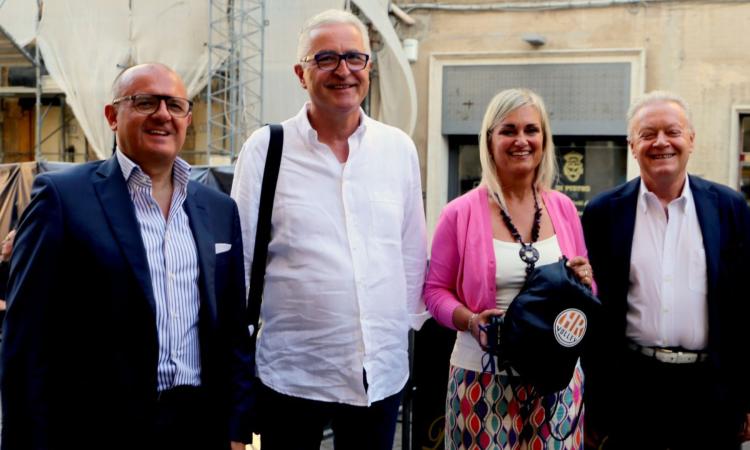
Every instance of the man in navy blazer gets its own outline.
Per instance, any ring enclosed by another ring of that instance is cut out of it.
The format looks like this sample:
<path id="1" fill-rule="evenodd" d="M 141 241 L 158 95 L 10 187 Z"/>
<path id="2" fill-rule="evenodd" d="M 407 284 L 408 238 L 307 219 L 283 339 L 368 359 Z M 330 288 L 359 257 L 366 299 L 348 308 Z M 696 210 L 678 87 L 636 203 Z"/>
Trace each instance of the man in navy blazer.
<path id="1" fill-rule="evenodd" d="M 741 441 L 749 439 L 750 373 L 747 366 L 748 356 L 750 305 L 745 289 L 750 270 L 750 211 L 742 195 L 724 186 L 687 174 L 686 166 L 693 147 L 695 134 L 686 102 L 672 93 L 655 91 L 635 103 L 629 110 L 628 141 L 632 153 L 640 167 L 641 177 L 595 197 L 584 210 L 583 223 L 589 255 L 605 313 L 602 321 L 591 330 L 599 337 L 590 340 L 584 360 L 586 379 L 586 428 L 590 446 L 605 442 L 605 448 L 650 449 L 738 449 Z"/>
<path id="2" fill-rule="evenodd" d="M 185 139 L 193 108 L 180 77 L 167 66 L 146 63 L 123 71 L 114 84 L 114 100 L 104 112 L 116 136 L 117 150 L 112 158 L 36 177 L 32 200 L 22 217 L 12 258 L 4 347 L 2 450 L 42 449 L 240 449 L 251 439 L 253 392 L 254 351 L 244 318 L 246 308 L 241 233 L 236 204 L 227 196 L 188 180 L 189 165 L 177 156 Z"/>

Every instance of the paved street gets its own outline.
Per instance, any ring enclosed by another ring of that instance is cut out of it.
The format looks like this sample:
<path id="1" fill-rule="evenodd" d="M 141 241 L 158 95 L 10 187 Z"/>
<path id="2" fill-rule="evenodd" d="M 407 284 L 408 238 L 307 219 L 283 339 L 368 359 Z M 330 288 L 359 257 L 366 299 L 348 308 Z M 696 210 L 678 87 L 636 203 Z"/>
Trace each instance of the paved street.
<path id="1" fill-rule="evenodd" d="M 393 450 L 402 450 L 402 431 L 401 420 L 397 424 L 396 432 L 394 442 Z M 320 450 L 333 450 L 333 438 L 331 434 L 327 433 L 325 438 L 321 445 Z M 749 448 L 746 450 L 750 450 L 750 446 Z"/>

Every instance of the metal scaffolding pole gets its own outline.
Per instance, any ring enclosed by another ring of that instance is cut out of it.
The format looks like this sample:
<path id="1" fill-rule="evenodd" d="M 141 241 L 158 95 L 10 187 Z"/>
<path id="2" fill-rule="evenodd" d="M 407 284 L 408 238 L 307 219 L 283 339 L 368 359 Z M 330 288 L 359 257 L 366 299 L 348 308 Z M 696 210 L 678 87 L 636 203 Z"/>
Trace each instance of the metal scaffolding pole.
<path id="1" fill-rule="evenodd" d="M 211 163 L 211 156 L 227 156 L 232 162 L 236 159 L 242 144 L 251 132 L 262 125 L 263 59 L 265 16 L 265 0 L 208 0 L 209 14 L 207 108 L 207 163 Z"/>
<path id="2" fill-rule="evenodd" d="M 43 157 L 41 148 L 42 144 L 42 139 L 41 135 L 42 131 L 42 106 L 41 102 L 42 92 L 41 69 L 41 63 L 39 45 L 39 31 L 43 5 L 43 0 L 37 0 L 37 15 L 36 26 L 35 49 L 35 57 L 34 61 L 35 67 L 36 84 L 35 97 L 35 139 L 36 143 L 35 150 L 35 161 L 41 161 Z"/>

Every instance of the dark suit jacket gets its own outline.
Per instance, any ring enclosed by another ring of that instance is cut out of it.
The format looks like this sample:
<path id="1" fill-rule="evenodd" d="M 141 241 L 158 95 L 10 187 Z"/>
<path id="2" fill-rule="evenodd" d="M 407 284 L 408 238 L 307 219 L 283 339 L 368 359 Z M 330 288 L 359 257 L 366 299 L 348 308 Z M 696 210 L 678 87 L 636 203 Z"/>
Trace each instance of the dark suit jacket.
<path id="1" fill-rule="evenodd" d="M 157 362 L 158 346 L 154 300 L 146 255 L 134 209 L 119 165 L 115 157 L 106 161 L 85 164 L 72 169 L 38 176 L 19 228 L 12 257 L 4 346 L 5 373 L 2 382 L 2 450 L 37 449 L 148 449 L 157 393 Z M 190 181 L 185 207 L 198 251 L 200 300 L 199 327 L 202 385 L 210 395 L 212 423 L 205 424 L 228 449 L 230 439 L 248 440 L 253 393 L 254 351 L 245 321 L 245 290 L 240 223 L 235 203 L 228 196 Z M 216 255 L 215 243 L 231 244 L 231 250 Z"/>
<path id="2" fill-rule="evenodd" d="M 9 263 L 6 261 L 2 261 L 0 264 L 0 299 L 5 299 L 6 295 L 7 284 L 9 272 Z"/>
<path id="3" fill-rule="evenodd" d="M 721 412 L 739 421 L 750 408 L 750 389 L 747 346 L 750 341 L 750 306 L 746 287 L 750 269 L 750 210 L 740 194 L 726 187 L 691 175 L 689 179 L 706 252 L 708 319 L 708 351 L 712 377 L 701 390 L 701 395 L 711 395 L 727 408 Z M 617 420 L 615 409 L 618 403 L 626 400 L 618 396 L 618 386 L 628 381 L 622 379 L 621 353 L 626 347 L 625 333 L 630 261 L 640 180 L 639 178 L 595 197 L 586 207 L 582 220 L 589 256 L 605 313 L 604 320 L 590 330 L 599 337 L 588 340 L 599 345 L 588 348 L 584 361 L 586 380 L 587 423 L 600 431 L 608 431 L 613 420 Z"/>

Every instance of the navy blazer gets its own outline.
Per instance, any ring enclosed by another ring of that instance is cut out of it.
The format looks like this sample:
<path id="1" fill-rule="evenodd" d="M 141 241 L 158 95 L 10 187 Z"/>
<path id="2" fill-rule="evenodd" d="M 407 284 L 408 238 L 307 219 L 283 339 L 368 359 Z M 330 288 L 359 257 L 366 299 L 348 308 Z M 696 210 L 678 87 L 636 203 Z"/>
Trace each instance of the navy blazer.
<path id="1" fill-rule="evenodd" d="M 712 377 L 706 381 L 706 395 L 714 395 L 738 421 L 743 420 L 745 412 L 750 412 L 750 389 L 747 346 L 750 341 L 750 304 L 746 291 L 747 278 L 750 273 L 750 209 L 741 195 L 725 186 L 691 175 L 689 180 L 705 249 L 707 273 L 708 329 L 708 350 Z M 640 177 L 597 196 L 589 202 L 585 209 L 582 220 L 587 246 L 604 311 L 602 322 L 594 326 L 591 331 L 599 336 L 588 340 L 597 344 L 588 350 L 584 360 L 586 380 L 587 423 L 595 424 L 598 429 L 608 429 L 608 420 L 615 420 L 613 408 L 623 399 L 618 397 L 618 386 L 628 381 L 619 378 L 622 372 L 620 352 L 626 349 L 625 331 L 631 251 L 640 183 Z"/>
<path id="2" fill-rule="evenodd" d="M 34 183 L 32 199 L 22 218 L 12 256 L 3 356 L 2 403 L 3 412 L 2 449 L 144 449 L 150 446 L 157 394 L 158 339 L 155 318 L 155 303 L 146 255 L 132 201 L 117 159 L 84 164 L 64 171 L 38 175 Z M 241 232 L 237 207 L 227 195 L 190 181 L 185 208 L 196 245 L 199 263 L 199 329 L 202 386 L 209 392 L 213 422 L 206 425 L 226 449 L 231 439 L 248 441 L 252 421 L 254 350 L 245 321 L 245 293 Z M 232 244 L 228 251 L 216 254 L 216 243 Z"/>

